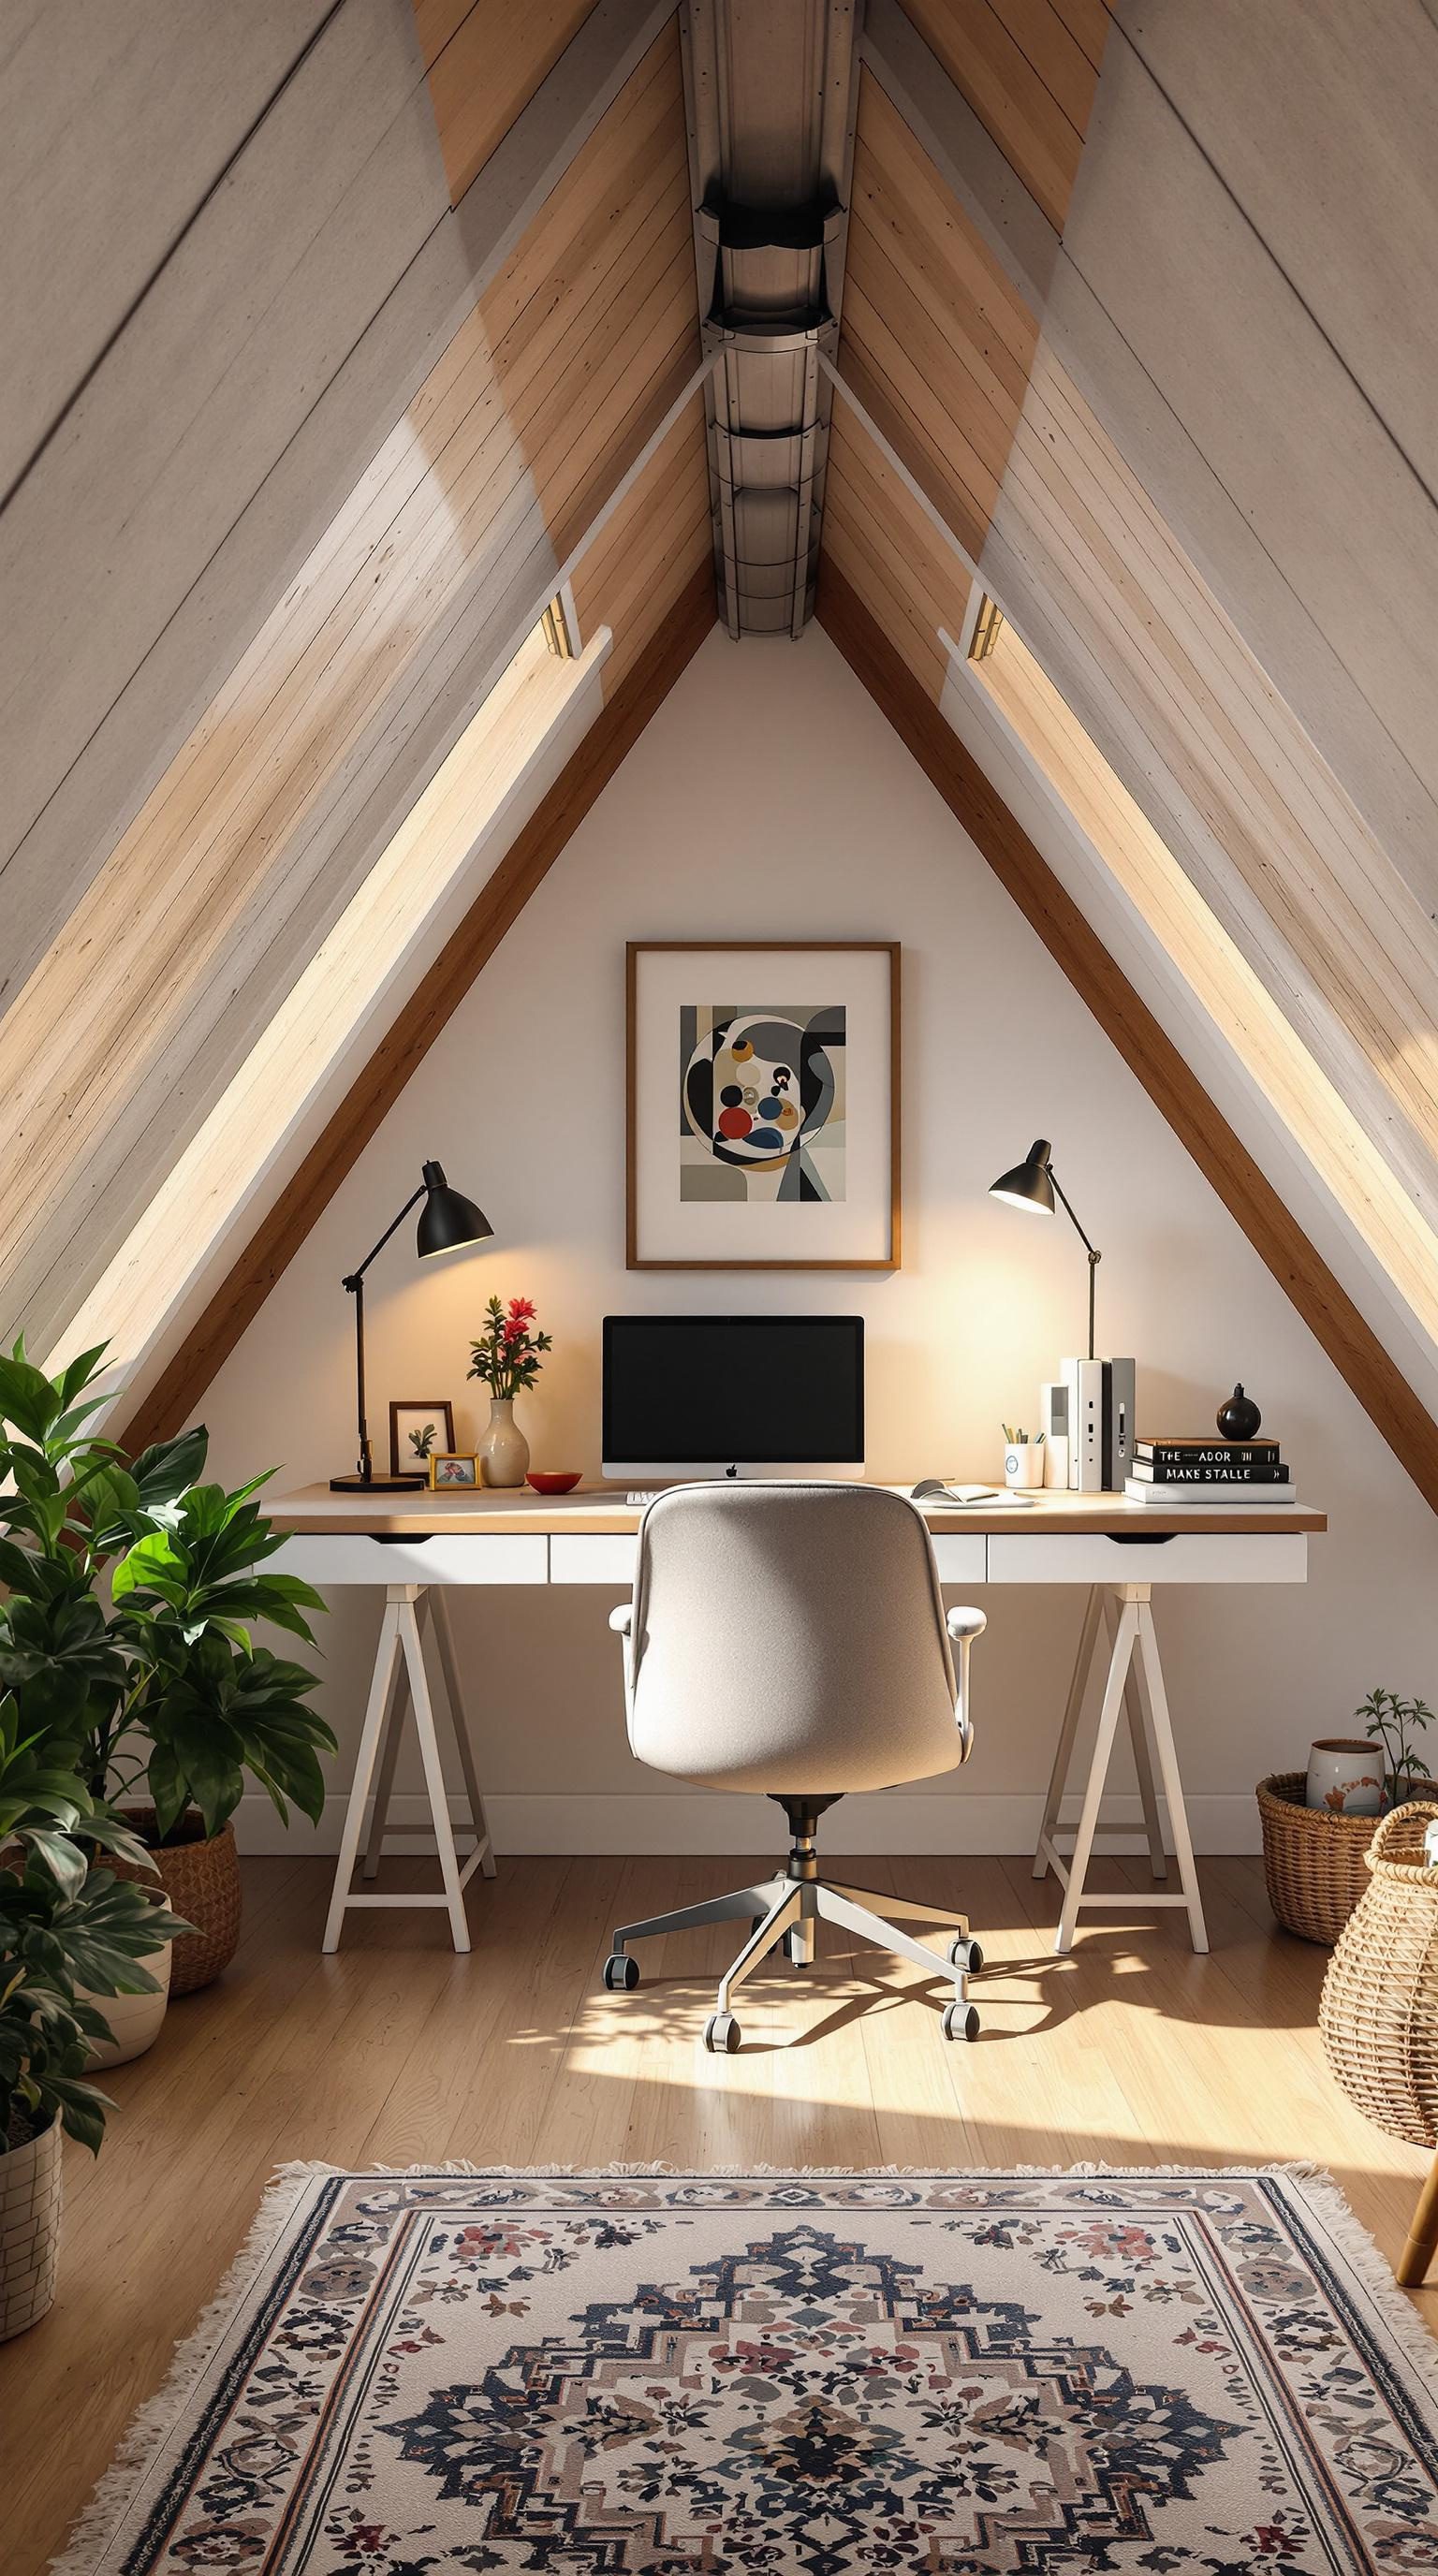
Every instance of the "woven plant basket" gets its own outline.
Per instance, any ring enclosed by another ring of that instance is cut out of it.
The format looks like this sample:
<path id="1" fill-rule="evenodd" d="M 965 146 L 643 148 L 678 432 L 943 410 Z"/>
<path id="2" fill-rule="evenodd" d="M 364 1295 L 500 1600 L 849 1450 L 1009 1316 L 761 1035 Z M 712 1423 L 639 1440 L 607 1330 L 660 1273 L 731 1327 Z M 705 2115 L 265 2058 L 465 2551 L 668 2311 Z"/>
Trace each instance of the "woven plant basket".
<path id="1" fill-rule="evenodd" d="M 1256 1789 L 1262 1826 L 1264 1868 L 1269 1902 L 1280 1924 L 1299 1937 L 1330 1946 L 1335 1943 L 1368 1886 L 1367 1855 L 1381 1819 L 1307 1808 L 1305 1771 L 1268 1776 Z M 1438 1786 L 1425 1782 L 1419 1786 L 1438 1797 Z"/>
<path id="2" fill-rule="evenodd" d="M 1331 2071 L 1351 2101 L 1382 2131 L 1425 2148 L 1438 2147 L 1438 1867 L 1424 1866 L 1423 1841 L 1427 1822 L 1438 1816 L 1438 1803 L 1411 1802 L 1379 1820 L 1367 1857 L 1368 1887 L 1341 1936 L 1326 1975 L 1320 2007 L 1320 2027 Z"/>
<path id="3" fill-rule="evenodd" d="M 125 1817 L 147 1843 L 171 1910 L 195 1927 L 194 1932 L 178 1937 L 172 1946 L 171 1997 L 194 1991 L 216 1980 L 236 1953 L 241 1926 L 241 1886 L 233 1828 L 228 1820 L 216 1837 L 205 1838 L 197 1811 L 187 1811 L 186 1822 L 195 1828 L 193 1839 L 159 1848 L 149 1842 L 155 1827 L 154 1808 L 125 1808 Z M 153 1889 L 156 1881 L 132 1865 L 113 1859 L 107 1865 Z"/>

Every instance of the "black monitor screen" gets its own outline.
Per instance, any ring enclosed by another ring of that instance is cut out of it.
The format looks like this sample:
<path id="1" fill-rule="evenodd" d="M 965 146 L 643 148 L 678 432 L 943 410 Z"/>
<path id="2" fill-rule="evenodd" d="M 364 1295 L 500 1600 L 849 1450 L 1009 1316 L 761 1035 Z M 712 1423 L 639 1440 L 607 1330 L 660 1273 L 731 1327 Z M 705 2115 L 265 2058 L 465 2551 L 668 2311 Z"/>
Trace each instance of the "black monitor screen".
<path id="1" fill-rule="evenodd" d="M 864 1457 L 863 1321 L 861 1317 L 610 1316 L 603 1323 L 603 1457 L 617 1463 L 722 1467 L 728 1464 L 860 1464 Z"/>

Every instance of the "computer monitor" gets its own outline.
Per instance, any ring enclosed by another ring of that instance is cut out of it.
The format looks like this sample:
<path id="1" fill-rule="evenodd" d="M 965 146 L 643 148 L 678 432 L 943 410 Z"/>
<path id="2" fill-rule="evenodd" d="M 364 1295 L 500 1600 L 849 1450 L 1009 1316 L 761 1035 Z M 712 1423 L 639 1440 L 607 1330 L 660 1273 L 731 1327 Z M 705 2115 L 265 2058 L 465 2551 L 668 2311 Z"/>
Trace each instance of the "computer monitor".
<path id="1" fill-rule="evenodd" d="M 855 1475 L 864 1461 L 864 1324 L 859 1316 L 606 1316 L 603 1327 L 602 1473 L 619 1480 L 704 1478 L 815 1471 Z"/>

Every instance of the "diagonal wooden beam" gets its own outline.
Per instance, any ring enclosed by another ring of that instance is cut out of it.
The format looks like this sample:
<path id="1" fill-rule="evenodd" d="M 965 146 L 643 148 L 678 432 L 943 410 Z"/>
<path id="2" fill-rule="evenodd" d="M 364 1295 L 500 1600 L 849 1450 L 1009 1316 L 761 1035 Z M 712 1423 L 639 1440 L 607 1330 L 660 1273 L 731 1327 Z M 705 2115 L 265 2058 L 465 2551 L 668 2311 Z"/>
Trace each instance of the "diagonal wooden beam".
<path id="1" fill-rule="evenodd" d="M 817 618 L 1154 1102 L 1431 1507 L 1438 1511 L 1438 1426 L 1335 1276 L 981 769 L 842 576 L 826 560 L 821 563 Z"/>
<path id="2" fill-rule="evenodd" d="M 181 1429 L 304 1241 L 320 1210 L 327 1204 L 498 946 L 716 621 L 713 569 L 707 564 L 696 573 L 484 887 L 413 1004 L 406 1006 L 234 1264 L 180 1350 L 122 1427 L 108 1433 L 134 1450 Z"/>

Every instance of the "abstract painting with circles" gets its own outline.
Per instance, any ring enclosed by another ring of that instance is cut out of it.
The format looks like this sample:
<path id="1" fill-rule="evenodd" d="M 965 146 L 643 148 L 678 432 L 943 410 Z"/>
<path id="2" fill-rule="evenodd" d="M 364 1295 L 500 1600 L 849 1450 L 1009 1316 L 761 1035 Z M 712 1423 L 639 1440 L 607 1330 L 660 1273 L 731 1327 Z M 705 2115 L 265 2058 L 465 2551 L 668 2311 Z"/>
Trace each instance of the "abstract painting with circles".
<path id="1" fill-rule="evenodd" d="M 635 944 L 629 951 L 629 1129 L 628 1258 L 630 1267 L 896 1268 L 898 1261 L 898 949 L 886 944 L 709 947 L 678 944 Z"/>

